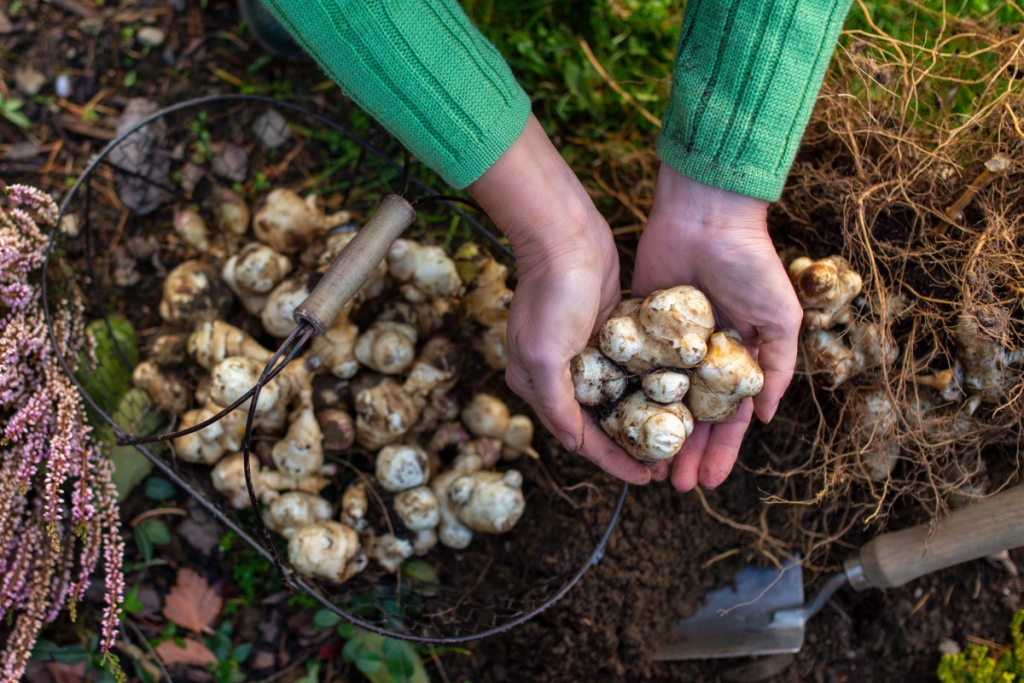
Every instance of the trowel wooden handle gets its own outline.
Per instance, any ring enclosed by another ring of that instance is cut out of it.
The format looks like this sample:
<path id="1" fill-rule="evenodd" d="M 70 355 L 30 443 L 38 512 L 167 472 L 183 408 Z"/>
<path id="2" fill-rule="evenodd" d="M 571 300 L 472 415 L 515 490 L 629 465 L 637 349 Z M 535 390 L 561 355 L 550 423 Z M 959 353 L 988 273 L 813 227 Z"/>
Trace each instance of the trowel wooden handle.
<path id="1" fill-rule="evenodd" d="M 296 308 L 293 316 L 297 323 L 308 322 L 314 327 L 316 336 L 321 336 L 333 323 L 339 312 L 366 282 L 385 257 L 393 243 L 415 219 L 415 211 L 411 204 L 403 198 L 396 195 L 388 195 L 381 203 L 376 213 L 333 261 L 324 275 L 312 292 L 302 304 Z"/>
<path id="2" fill-rule="evenodd" d="M 862 547 L 857 555 L 847 560 L 846 569 L 852 586 L 858 590 L 897 587 L 926 574 L 1008 549 L 1024 546 L 1024 483 L 989 498 L 956 511 L 940 521 L 940 526 L 931 536 L 927 524 L 879 536 Z"/>

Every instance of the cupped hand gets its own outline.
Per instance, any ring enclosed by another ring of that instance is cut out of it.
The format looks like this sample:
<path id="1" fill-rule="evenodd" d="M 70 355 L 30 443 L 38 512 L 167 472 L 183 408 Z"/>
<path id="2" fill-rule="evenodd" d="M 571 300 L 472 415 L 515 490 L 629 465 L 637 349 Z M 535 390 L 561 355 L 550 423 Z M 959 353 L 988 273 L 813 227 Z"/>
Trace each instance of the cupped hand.
<path id="1" fill-rule="evenodd" d="M 568 364 L 584 348 L 597 325 L 603 323 L 620 298 L 618 257 L 610 230 L 575 175 L 556 150 L 536 119 L 531 116 L 523 133 L 506 153 L 467 189 L 508 238 L 517 257 L 518 281 L 510 310 L 507 331 L 508 364 L 505 377 L 509 387 L 531 405 L 546 428 L 554 434 L 568 450 L 582 454 L 610 474 L 633 484 L 647 484 L 652 473 L 613 443 L 576 401 Z"/>
<path id="2" fill-rule="evenodd" d="M 642 297 L 655 290 L 687 283 L 699 288 L 711 302 L 718 326 L 736 329 L 765 374 L 764 388 L 756 398 L 744 400 L 737 414 L 727 422 L 715 424 L 698 423 L 671 464 L 671 480 L 676 489 L 687 492 L 698 484 L 709 489 L 722 484 L 734 466 L 744 434 L 754 411 L 764 423 L 772 418 L 793 375 L 802 309 L 766 229 L 767 202 L 699 183 L 662 164 L 658 178 L 654 205 L 639 243 L 631 296 Z M 653 470 L 654 479 L 664 478 L 669 470 L 665 465 Z"/>

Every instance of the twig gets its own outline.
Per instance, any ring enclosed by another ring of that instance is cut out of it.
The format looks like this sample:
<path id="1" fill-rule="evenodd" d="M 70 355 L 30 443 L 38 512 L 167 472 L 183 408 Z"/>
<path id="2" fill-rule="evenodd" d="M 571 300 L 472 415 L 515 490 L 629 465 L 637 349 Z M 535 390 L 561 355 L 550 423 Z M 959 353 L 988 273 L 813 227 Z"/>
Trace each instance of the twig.
<path id="1" fill-rule="evenodd" d="M 987 161 L 981 174 L 971 183 L 958 200 L 948 207 L 944 212 L 949 223 L 941 223 L 935 227 L 934 232 L 939 235 L 945 234 L 948 224 L 957 222 L 963 218 L 963 210 L 974 200 L 977 195 L 997 178 L 1005 174 L 1011 166 L 1012 162 L 1007 156 L 1000 154 Z"/>
<path id="2" fill-rule="evenodd" d="M 131 628 L 134 634 L 144 645 L 163 675 L 169 683 L 174 683 L 158 654 L 139 628 L 130 617 L 125 617 L 124 623 Z"/>
<path id="3" fill-rule="evenodd" d="M 654 125 L 660 128 L 662 125 L 662 121 L 653 115 L 645 108 L 641 105 L 615 81 L 610 76 L 604 69 L 597 60 L 586 40 L 581 39 L 579 43 L 586 56 L 593 67 L 598 73 L 613 90 L 620 95 L 624 101 L 628 103 L 638 110 L 641 115 Z"/>

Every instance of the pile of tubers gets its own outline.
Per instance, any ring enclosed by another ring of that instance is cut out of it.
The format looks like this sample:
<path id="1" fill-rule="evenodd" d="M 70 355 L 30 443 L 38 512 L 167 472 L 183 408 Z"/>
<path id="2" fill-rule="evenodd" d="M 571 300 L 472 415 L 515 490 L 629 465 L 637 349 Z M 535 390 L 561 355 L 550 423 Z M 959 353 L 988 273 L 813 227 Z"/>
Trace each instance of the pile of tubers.
<path id="1" fill-rule="evenodd" d="M 641 463 L 652 464 L 669 459 L 677 453 L 694 428 L 694 420 L 722 423 L 735 415 L 743 399 L 757 395 L 763 387 L 764 375 L 733 329 L 716 331 L 712 308 L 707 298 L 696 288 L 685 285 L 655 292 L 644 299 L 634 298 L 619 303 L 601 329 L 597 341 L 574 358 L 570 366 L 577 401 L 586 406 L 598 407 L 602 429 L 622 448 Z"/>
<path id="2" fill-rule="evenodd" d="M 454 549 L 466 549 L 474 535 L 510 532 L 525 511 L 521 472 L 497 465 L 532 454 L 533 422 L 492 395 L 478 393 L 461 406 L 456 389 L 461 348 L 439 332 L 462 320 L 473 329 L 474 346 L 493 369 L 505 369 L 505 328 L 512 291 L 506 286 L 507 269 L 476 245 L 468 244 L 452 260 L 442 248 L 400 238 L 380 266 L 325 333 L 263 388 L 256 406 L 251 475 L 267 526 L 288 540 L 289 561 L 299 574 L 339 584 L 367 568 L 371 559 L 387 572 L 395 572 L 406 558 L 426 553 L 438 543 Z M 218 191 L 220 234 L 212 235 L 198 211 L 179 211 L 173 224 L 192 259 L 183 262 L 166 277 L 159 312 L 166 324 L 133 374 L 133 383 L 148 392 L 156 408 L 180 419 L 179 430 L 196 425 L 216 415 L 253 388 L 273 353 L 257 337 L 274 346 L 297 327 L 291 315 L 332 260 L 356 234 L 348 211 L 325 216 L 314 196 L 303 198 L 286 188 L 272 190 L 250 222 L 257 241 L 246 242 L 251 215 L 245 202 L 231 191 Z M 249 402 L 212 424 L 173 441 L 177 458 L 210 466 L 212 485 L 235 509 L 250 507 L 241 450 Z M 357 447 L 373 454 L 375 472 L 361 475 L 333 502 L 321 494 L 333 484 L 338 467 L 327 458 L 342 460 Z M 369 319 L 376 318 L 361 329 L 353 319 Z"/>
<path id="3" fill-rule="evenodd" d="M 877 381 L 853 389 L 846 429 L 868 479 L 885 482 L 899 460 L 901 435 L 907 432 L 906 425 L 923 433 L 925 437 L 947 441 L 969 431 L 971 417 L 983 402 L 998 403 L 1020 371 L 1012 369 L 1024 362 L 1024 351 L 1010 349 L 1006 342 L 1007 313 L 998 306 L 966 303 L 951 328 L 953 364 L 948 369 L 913 375 L 914 386 L 901 401 L 898 392 Z M 879 306 L 861 294 L 863 280 L 844 258 L 834 255 L 815 260 L 806 256 L 783 252 L 781 256 L 804 310 L 801 363 L 809 373 L 822 378 L 829 389 L 838 389 L 860 372 L 873 368 L 889 369 L 896 363 L 901 351 L 884 330 L 913 308 L 914 302 L 901 293 L 886 297 L 884 308 L 888 316 L 880 316 Z M 957 406 L 956 415 L 944 423 L 943 433 L 936 433 L 931 419 L 940 414 L 943 405 Z"/>

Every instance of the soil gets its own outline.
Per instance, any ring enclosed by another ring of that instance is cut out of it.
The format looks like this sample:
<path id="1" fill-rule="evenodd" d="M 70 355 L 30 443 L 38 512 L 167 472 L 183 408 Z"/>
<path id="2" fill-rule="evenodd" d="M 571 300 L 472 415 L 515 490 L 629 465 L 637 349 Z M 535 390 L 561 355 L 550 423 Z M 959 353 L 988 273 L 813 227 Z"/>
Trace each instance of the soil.
<path id="1" fill-rule="evenodd" d="M 805 532 L 827 538 L 830 525 L 842 523 L 843 507 L 827 500 L 819 506 L 773 505 L 764 502 L 781 484 L 762 470 L 797 466 L 809 451 L 797 433 L 813 430 L 815 416 L 795 411 L 795 417 L 751 429 L 737 470 L 719 490 L 681 495 L 664 483 L 632 489 L 603 556 L 559 603 L 518 628 L 468 645 L 469 656 L 449 652 L 428 662 L 434 680 L 465 681 L 709 680 L 844 681 L 933 681 L 941 642 L 949 638 L 962 645 L 973 637 L 1005 643 L 1010 615 L 1023 607 L 1024 579 L 983 560 L 943 571 L 898 589 L 858 594 L 842 590 L 808 624 L 805 645 L 795 657 L 761 660 L 762 674 L 736 670 L 745 660 L 696 663 L 652 663 L 651 656 L 671 624 L 695 610 L 707 592 L 724 585 L 747 562 L 765 563 L 801 549 Z M 251 70 L 264 56 L 249 34 L 234 31 L 240 18 L 232 2 L 156 3 L 141 1 L 122 8 L 76 2 L 25 0 L 20 11 L 9 11 L 14 28 L 0 63 L 11 89 L 15 62 L 32 62 L 52 80 L 60 70 L 73 75 L 69 98 L 49 104 L 27 98 L 26 114 L 45 125 L 33 127 L 32 139 L 41 151 L 30 158 L 9 159 L 11 147 L 25 136 L 12 126 L 0 126 L 0 170 L 6 182 L 28 182 L 59 196 L 91 155 L 113 136 L 113 123 L 131 96 L 146 96 L 164 107 L 195 95 L 237 91 L 237 80 L 254 92 L 292 96 L 300 92 L 308 105 L 344 120 L 351 107 L 312 65 L 273 60 Z M 175 568 L 195 565 L 235 606 L 236 633 L 258 644 L 246 673 L 254 678 L 282 671 L 281 681 L 299 677 L 304 659 L 317 656 L 354 681 L 360 676 L 338 657 L 341 641 L 312 627 L 313 608 L 293 606 L 267 566 L 236 546 L 212 546 L 212 521 L 180 494 L 174 501 L 188 512 L 188 523 L 159 554 L 169 564 L 132 575 L 157 604 L 173 583 Z M 538 448 L 565 482 L 577 476 L 598 482 L 590 505 L 608 512 L 620 486 L 546 443 Z M 838 566 L 844 554 L 880 531 L 877 524 L 848 533 L 843 542 L 818 555 L 806 574 L 808 596 Z M 891 529 L 927 521 L 927 511 L 898 500 L 881 516 Z M 167 43 L 151 50 L 139 50 L 124 29 L 138 27 L 148 21 L 167 31 Z M 553 516 L 524 521 L 525 530 L 572 524 L 574 512 L 552 505 Z M 125 502 L 124 519 L 130 519 L 153 505 L 139 494 Z M 160 622 L 159 610 L 148 608 L 138 620 L 151 638 Z M 597 526 L 576 538 L 570 557 L 593 545 Z M 174 680 L 211 680 L 205 671 L 176 668 Z M 146 229 L 145 222 L 132 217 L 125 226 L 125 237 Z M 73 638 L 67 623 L 45 634 L 55 639 Z M 359 132 L 377 144 L 388 142 L 365 124 Z M 903 233 L 907 227 L 895 219 L 877 229 Z M 480 384 L 497 385 L 498 377 L 478 372 Z M 134 87 L 123 84 L 128 69 L 135 73 Z M 792 235 L 793 241 L 809 241 L 814 235 Z M 151 306 L 137 313 L 156 319 Z M 1013 463 L 1012 445 L 1006 448 L 1006 463 Z M 825 208 L 819 221 L 832 221 Z M 1024 564 L 1019 550 L 1012 558 Z"/>

